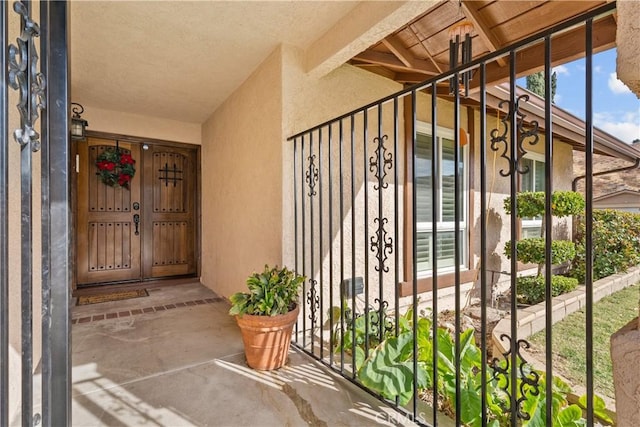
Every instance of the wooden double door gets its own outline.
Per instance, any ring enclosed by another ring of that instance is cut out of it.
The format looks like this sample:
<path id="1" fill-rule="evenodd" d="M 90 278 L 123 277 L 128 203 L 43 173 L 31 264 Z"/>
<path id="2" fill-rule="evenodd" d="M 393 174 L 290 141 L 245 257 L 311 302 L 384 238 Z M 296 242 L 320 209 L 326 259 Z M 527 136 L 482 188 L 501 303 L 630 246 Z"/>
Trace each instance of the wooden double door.
<path id="1" fill-rule="evenodd" d="M 170 144 L 135 142 L 94 137 L 89 137 L 87 142 L 78 144 L 77 155 L 77 185 L 76 280 L 78 285 L 98 284 L 155 279 L 197 274 L 198 249 L 196 239 L 197 223 L 197 148 L 183 144 Z M 97 159 L 106 150 L 117 151 L 121 154 L 129 154 L 134 161 L 136 171 L 127 188 L 117 185 L 111 186 L 104 183 L 98 172 Z"/>

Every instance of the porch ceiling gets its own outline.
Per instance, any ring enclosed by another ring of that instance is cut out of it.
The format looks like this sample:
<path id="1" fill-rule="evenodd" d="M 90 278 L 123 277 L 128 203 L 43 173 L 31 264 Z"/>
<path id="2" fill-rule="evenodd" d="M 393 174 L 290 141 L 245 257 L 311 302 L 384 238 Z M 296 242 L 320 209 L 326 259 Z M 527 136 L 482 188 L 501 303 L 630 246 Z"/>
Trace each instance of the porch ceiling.
<path id="1" fill-rule="evenodd" d="M 70 29 L 71 87 L 73 100 L 110 110 L 140 114 L 201 124 L 253 71 L 281 42 L 305 49 L 357 5 L 358 1 L 251 2 L 199 1 L 132 1 L 72 1 L 70 5 Z"/>
<path id="2" fill-rule="evenodd" d="M 354 65 L 403 83 L 417 83 L 449 70 L 449 40 L 448 29 L 465 19 L 474 24 L 472 36 L 472 54 L 474 59 L 503 48 L 578 15 L 598 7 L 610 1 L 517 1 L 495 0 L 469 1 L 444 0 L 411 22 L 351 59 L 350 63 Z M 552 61 L 554 65 L 584 56 L 584 30 L 569 31 L 553 41 Z M 595 52 L 609 49 L 615 45 L 616 27 L 615 14 L 594 24 L 594 48 Z M 524 49 L 518 56 L 518 76 L 527 75 L 541 69 L 543 54 L 537 46 Z M 487 82 L 496 84 L 508 79 L 509 72 L 508 57 L 504 57 L 493 63 L 487 65 Z"/>

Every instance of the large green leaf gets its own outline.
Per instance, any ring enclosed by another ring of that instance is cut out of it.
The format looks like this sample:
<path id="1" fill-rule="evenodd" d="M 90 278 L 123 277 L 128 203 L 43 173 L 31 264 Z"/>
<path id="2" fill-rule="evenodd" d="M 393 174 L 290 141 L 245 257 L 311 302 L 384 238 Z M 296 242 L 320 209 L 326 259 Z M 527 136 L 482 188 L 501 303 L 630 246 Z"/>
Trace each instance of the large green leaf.
<path id="1" fill-rule="evenodd" d="M 594 395 L 593 397 L 594 415 L 600 419 L 608 424 L 613 424 L 613 421 L 606 410 L 606 404 L 602 398 L 598 395 Z M 587 409 L 587 395 L 582 395 L 579 399 L 578 403 L 582 408 Z"/>
<path id="2" fill-rule="evenodd" d="M 398 397 L 400 404 L 404 405 L 410 400 L 413 394 L 413 363 L 412 359 L 413 349 L 413 333 L 409 331 L 401 334 L 397 337 L 388 339 L 376 348 L 359 371 L 359 378 L 366 387 L 378 392 L 386 398 L 392 399 Z M 419 363 L 416 377 L 418 389 L 428 387 L 428 379 L 426 373 Z"/>
<path id="3" fill-rule="evenodd" d="M 582 417 L 582 411 L 579 406 L 575 405 L 570 405 L 560 411 L 554 424 L 559 427 L 580 427 L 585 425 L 585 421 Z"/>

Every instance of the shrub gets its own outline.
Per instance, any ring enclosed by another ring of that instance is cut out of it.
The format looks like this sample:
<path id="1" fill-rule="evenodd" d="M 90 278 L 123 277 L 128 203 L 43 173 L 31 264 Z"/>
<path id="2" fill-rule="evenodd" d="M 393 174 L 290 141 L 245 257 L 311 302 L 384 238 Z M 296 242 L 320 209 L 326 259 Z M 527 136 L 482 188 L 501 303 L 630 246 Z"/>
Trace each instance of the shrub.
<path id="1" fill-rule="evenodd" d="M 555 191 L 552 195 L 552 216 L 563 217 L 580 214 L 584 211 L 585 203 L 583 196 L 579 193 L 571 191 Z M 522 218 L 533 217 L 545 214 L 545 192 L 522 192 L 517 194 L 517 217 Z M 510 197 L 507 197 L 504 201 L 504 207 L 507 214 L 511 214 Z"/>
<path id="2" fill-rule="evenodd" d="M 640 214 L 613 210 L 593 210 L 593 230 L 592 234 L 593 244 L 593 281 L 613 274 L 626 271 L 630 267 L 640 263 Z M 577 227 L 576 242 L 577 255 L 573 263 L 572 276 L 584 283 L 585 277 L 585 231 L 584 218 L 579 218 Z"/>
<path id="3" fill-rule="evenodd" d="M 518 300 L 522 303 L 533 305 L 545 300 L 545 276 L 526 276 L 516 278 Z M 572 291 L 578 286 L 578 280 L 574 278 L 556 275 L 553 275 L 551 279 L 551 293 L 553 297 Z"/>
<path id="4" fill-rule="evenodd" d="M 541 264 L 545 263 L 545 239 L 540 237 L 526 238 L 516 242 L 516 257 L 520 262 L 529 263 Z M 572 261 L 576 255 L 576 249 L 573 242 L 562 240 L 556 240 L 551 242 L 552 250 L 552 264 L 561 264 L 565 262 Z M 504 253 L 507 258 L 510 258 L 510 241 L 505 243 Z"/>

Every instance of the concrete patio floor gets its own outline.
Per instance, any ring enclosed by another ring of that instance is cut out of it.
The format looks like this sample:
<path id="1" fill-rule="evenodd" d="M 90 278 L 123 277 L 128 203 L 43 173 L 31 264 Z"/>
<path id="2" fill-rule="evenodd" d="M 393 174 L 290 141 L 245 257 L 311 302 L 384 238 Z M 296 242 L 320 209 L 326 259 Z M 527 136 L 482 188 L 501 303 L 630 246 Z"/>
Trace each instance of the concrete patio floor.
<path id="1" fill-rule="evenodd" d="M 288 366 L 270 373 L 255 371 L 246 366 L 241 337 L 234 319 L 227 315 L 229 304 L 198 283 L 151 289 L 148 297 L 74 307 L 72 331 L 73 396 L 72 411 L 73 426 L 304 426 L 413 425 L 408 420 L 370 395 L 297 350 L 292 349 Z"/>

